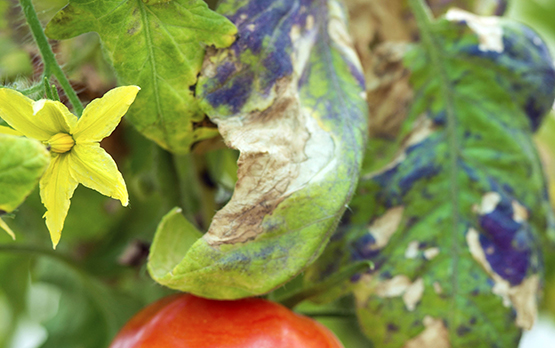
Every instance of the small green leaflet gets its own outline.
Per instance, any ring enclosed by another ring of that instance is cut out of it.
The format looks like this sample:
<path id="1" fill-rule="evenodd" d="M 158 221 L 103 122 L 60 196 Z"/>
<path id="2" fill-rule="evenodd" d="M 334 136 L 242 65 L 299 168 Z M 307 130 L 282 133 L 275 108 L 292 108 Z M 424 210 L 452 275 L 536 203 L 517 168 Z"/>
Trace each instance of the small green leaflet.
<path id="1" fill-rule="evenodd" d="M 541 39 L 529 28 L 511 21 L 494 17 L 478 17 L 460 10 L 450 10 L 443 19 L 420 27 L 421 41 L 404 59 L 412 72 L 411 82 L 415 97 L 399 138 L 400 148 L 393 160 L 381 170 L 364 176 L 359 187 L 360 196 L 353 200 L 351 221 L 368 221 L 343 227 L 317 264 L 308 273 L 311 281 L 324 279 L 352 262 L 373 261 L 377 270 L 359 275 L 343 286 L 342 290 L 353 290 L 357 302 L 359 321 L 367 336 L 380 348 L 517 347 L 523 329 L 531 328 L 537 313 L 537 299 L 542 277 L 541 245 L 552 218 L 542 170 L 532 137 L 553 104 L 555 81 L 553 61 Z"/>
<path id="2" fill-rule="evenodd" d="M 364 95 L 364 81 L 359 63 L 346 30 L 346 13 L 338 2 L 316 0 L 257 1 L 224 1 L 219 9 L 238 26 L 239 38 L 229 49 L 208 52 L 197 89 L 197 95 L 204 111 L 218 127 L 227 145 L 240 151 L 237 181 L 233 196 L 228 204 L 216 214 L 207 233 L 190 246 L 174 237 L 180 234 L 185 239 L 192 230 L 191 226 L 174 227 L 176 231 L 168 231 L 163 222 L 158 232 L 148 268 L 154 279 L 169 287 L 211 298 L 230 299 L 264 294 L 292 279 L 321 254 L 344 211 L 357 183 L 367 133 L 367 110 Z"/>
<path id="3" fill-rule="evenodd" d="M 129 112 L 127 117 L 139 131 L 166 149 L 176 153 L 187 153 L 194 142 L 214 136 L 218 134 L 216 129 L 203 126 L 204 113 L 199 109 L 191 89 L 195 84 L 201 68 L 206 46 L 213 45 L 219 48 L 229 46 L 235 39 L 236 27 L 224 17 L 210 10 L 203 0 L 148 1 L 148 5 L 141 0 L 114 0 L 94 1 L 72 0 L 50 22 L 46 28 L 46 34 L 53 39 L 67 39 L 93 30 L 98 33 L 107 56 L 115 69 L 121 84 L 141 86 L 142 90 Z"/>
<path id="4" fill-rule="evenodd" d="M 0 176 L 0 213 L 11 212 L 20 205 L 36 186 L 40 178 L 46 169 L 50 161 L 50 155 L 45 146 L 38 141 L 18 136 L 4 134 L 0 134 Z M 10 231 L 2 220 L 0 220 L 0 228 L 4 229 L 13 236 Z"/>

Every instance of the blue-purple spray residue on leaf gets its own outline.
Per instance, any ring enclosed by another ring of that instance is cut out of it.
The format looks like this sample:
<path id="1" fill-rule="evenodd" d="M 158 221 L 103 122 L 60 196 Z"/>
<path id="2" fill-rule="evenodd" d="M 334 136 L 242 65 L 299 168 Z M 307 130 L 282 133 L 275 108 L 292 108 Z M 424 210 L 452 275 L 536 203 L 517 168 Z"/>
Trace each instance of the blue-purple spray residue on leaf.
<path id="1" fill-rule="evenodd" d="M 452 10 L 447 13 L 447 19 L 457 22 L 465 29 L 468 25 L 478 36 L 479 40 L 477 44 L 469 45 L 461 40 L 452 43 L 463 53 L 472 56 L 485 58 L 493 63 L 492 69 L 497 69 L 502 73 L 514 74 L 515 78 L 508 80 L 496 79 L 496 83 L 507 83 L 506 88 L 511 91 L 513 96 L 528 115 L 532 129 L 536 131 L 552 106 L 551 101 L 555 92 L 555 71 L 553 65 L 553 60 L 544 41 L 530 28 L 520 23 L 505 21 L 496 17 L 479 17 L 460 10 Z"/>
<path id="2" fill-rule="evenodd" d="M 317 258 L 323 250 L 343 213 L 357 183 L 366 140 L 367 124 L 367 111 L 361 67 L 346 28 L 346 14 L 338 1 L 308 0 L 288 0 L 284 1 L 223 1 L 217 9 L 238 27 L 238 38 L 231 47 L 221 50 L 209 50 L 205 59 L 196 94 L 202 108 L 218 128 L 227 146 L 240 150 L 238 165 L 238 180 L 231 201 L 216 214 L 207 233 L 182 254 L 173 258 L 174 264 L 151 262 L 151 272 L 158 281 L 171 287 L 206 297 L 229 299 L 263 294 L 293 278 Z M 159 232 L 161 241 L 168 232 L 163 228 Z M 154 254 L 158 247 L 155 239 Z"/>
<path id="3" fill-rule="evenodd" d="M 350 263 L 371 260 L 376 266 L 374 270 L 352 278 L 343 288 L 353 290 L 357 301 L 359 319 L 369 338 L 379 347 L 517 347 L 522 330 L 531 328 L 537 313 L 537 294 L 540 288 L 542 267 L 541 246 L 552 212 L 548 201 L 542 168 L 531 136 L 554 103 L 555 69 L 543 42 L 528 28 L 500 18 L 480 17 L 458 10 L 448 11 L 445 19 L 435 22 L 430 35 L 434 38 L 418 46 L 406 55 L 406 63 L 411 71 L 411 83 L 416 95 L 398 139 L 399 149 L 387 166 L 363 177 L 349 217 L 356 225 L 341 227 L 341 238 L 334 238 L 329 248 L 310 271 L 311 280 L 325 278 L 330 272 Z M 442 59 L 431 61 L 431 49 Z"/>

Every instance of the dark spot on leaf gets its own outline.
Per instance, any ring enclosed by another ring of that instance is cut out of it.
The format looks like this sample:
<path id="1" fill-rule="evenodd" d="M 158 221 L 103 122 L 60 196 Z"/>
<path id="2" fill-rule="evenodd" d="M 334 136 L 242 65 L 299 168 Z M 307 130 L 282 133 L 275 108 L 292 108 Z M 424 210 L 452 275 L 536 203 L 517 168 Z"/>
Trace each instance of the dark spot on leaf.
<path id="1" fill-rule="evenodd" d="M 411 216 L 407 221 L 405 224 L 405 229 L 409 229 L 419 221 L 419 218 L 414 216 Z"/>
<path id="2" fill-rule="evenodd" d="M 387 330 L 391 332 L 395 332 L 399 330 L 399 326 L 396 325 L 392 323 L 388 323 L 387 326 Z"/>
<path id="3" fill-rule="evenodd" d="M 466 335 L 467 334 L 472 331 L 469 327 L 464 325 L 460 325 L 457 329 L 457 335 L 462 336 Z"/>
<path id="4" fill-rule="evenodd" d="M 447 118 L 446 116 L 446 112 L 442 110 L 438 113 L 434 115 L 432 115 L 432 120 L 436 126 L 444 126 L 446 123 Z"/>
<path id="5" fill-rule="evenodd" d="M 431 200 L 435 198 L 436 197 L 432 194 L 430 192 L 428 188 L 424 188 L 421 192 L 421 194 L 424 199 Z"/>
<path id="6" fill-rule="evenodd" d="M 420 250 L 427 249 L 429 244 L 428 242 L 424 241 L 425 242 L 420 242 L 418 246 L 419 251 Z"/>
<path id="7" fill-rule="evenodd" d="M 360 238 L 351 243 L 352 251 L 352 258 L 355 260 L 368 260 L 373 258 L 378 255 L 380 250 L 372 248 L 376 242 L 375 238 L 369 233 L 366 233 Z"/>

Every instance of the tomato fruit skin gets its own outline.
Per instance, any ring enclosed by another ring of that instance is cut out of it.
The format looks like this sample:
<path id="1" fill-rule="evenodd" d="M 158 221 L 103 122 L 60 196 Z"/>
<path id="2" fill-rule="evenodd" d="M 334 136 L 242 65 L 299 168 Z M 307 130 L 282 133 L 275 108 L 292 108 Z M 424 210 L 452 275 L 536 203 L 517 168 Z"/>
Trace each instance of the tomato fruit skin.
<path id="1" fill-rule="evenodd" d="M 299 315 L 276 303 L 260 299 L 247 299 L 232 301 L 223 301 L 204 299 L 188 294 L 179 294 L 164 298 L 146 307 L 132 318 L 122 329 L 111 344 L 110 348 L 266 348 L 344 348 L 330 330 L 312 319 Z"/>

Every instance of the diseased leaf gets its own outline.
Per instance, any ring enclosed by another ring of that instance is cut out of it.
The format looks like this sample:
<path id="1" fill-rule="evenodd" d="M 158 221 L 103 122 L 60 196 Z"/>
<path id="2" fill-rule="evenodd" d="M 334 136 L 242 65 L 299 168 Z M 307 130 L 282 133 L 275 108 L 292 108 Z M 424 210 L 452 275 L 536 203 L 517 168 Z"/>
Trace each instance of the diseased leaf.
<path id="1" fill-rule="evenodd" d="M 360 57 L 366 79 L 367 101 L 371 117 L 369 125 L 370 139 L 369 148 L 377 151 L 367 152 L 367 158 L 364 165 L 365 169 L 378 168 L 383 164 L 383 160 L 390 155 L 391 150 L 395 150 L 393 139 L 398 135 L 401 126 L 406 118 L 413 99 L 413 91 L 409 83 L 409 71 L 402 63 L 403 58 L 412 43 L 417 41 L 419 36 L 416 23 L 406 0 L 346 0 L 350 21 L 349 30 L 353 37 L 355 48 Z M 507 1 L 503 0 L 427 0 L 432 12 L 437 15 L 443 14 L 451 7 L 456 6 L 483 15 L 500 15 L 505 12 Z"/>
<path id="2" fill-rule="evenodd" d="M 486 16 L 491 15 L 500 16 L 504 14 L 507 9 L 508 0 L 427 0 L 427 3 L 434 14 L 443 14 L 451 8 L 455 7 L 467 10 L 479 15 Z"/>
<path id="3" fill-rule="evenodd" d="M 226 1 L 218 9 L 237 25 L 240 37 L 229 49 L 214 51 L 207 55 L 197 90 L 202 107 L 219 129 L 227 145 L 240 151 L 238 163 L 238 179 L 232 199 L 214 218 L 208 232 L 189 249 L 178 264 L 165 266 L 172 271 L 160 276 L 159 268 L 150 263 L 150 272 L 157 281 L 167 286 L 211 298 L 231 299 L 262 294 L 268 292 L 296 276 L 322 252 L 346 207 L 358 178 L 365 141 L 367 111 L 364 96 L 364 83 L 359 63 L 346 30 L 344 9 L 335 1 L 309 0 L 265 1 Z"/>
<path id="4" fill-rule="evenodd" d="M 553 61 L 541 39 L 527 27 L 501 18 L 475 16 L 460 10 L 447 12 L 446 18 L 421 27 L 422 42 L 406 56 L 406 62 L 412 73 L 410 80 L 415 93 L 415 98 L 399 136 L 401 147 L 392 161 L 380 171 L 366 175 L 359 188 L 360 196 L 352 201 L 351 227 L 342 229 L 316 265 L 309 270 L 307 281 L 321 281 L 347 264 L 367 259 L 375 263 L 377 269 L 354 278 L 339 290 L 353 290 L 357 301 L 359 322 L 376 347 L 432 348 L 463 347 L 517 347 L 522 330 L 531 328 L 537 313 L 537 298 L 542 276 L 541 242 L 552 218 L 542 170 L 531 136 L 553 104 L 555 87 L 555 72 Z"/>
<path id="5" fill-rule="evenodd" d="M 36 140 L 12 135 L 0 134 L 0 211 L 7 212 L 11 212 L 19 206 L 37 185 L 38 181 L 48 165 L 50 160 L 50 155 L 45 146 Z"/>
<path id="6" fill-rule="evenodd" d="M 350 21 L 349 29 L 353 37 L 356 50 L 360 56 L 366 78 L 369 109 L 371 117 L 370 122 L 370 134 L 381 136 L 395 136 L 406 115 L 406 105 L 412 101 L 412 94 L 408 82 L 408 74 L 404 66 L 397 64 L 406 50 L 407 44 L 418 40 L 418 29 L 406 0 L 346 0 Z M 439 15 L 444 13 L 450 8 L 454 6 L 483 15 L 501 15 L 506 11 L 507 1 L 503 0 L 427 0 L 434 14 Z"/>
<path id="7" fill-rule="evenodd" d="M 217 129 L 202 126 L 204 115 L 198 106 L 191 88 L 195 84 L 202 65 L 206 45 L 213 45 L 217 47 L 227 47 L 233 42 L 236 28 L 224 17 L 208 9 L 204 1 L 198 0 L 150 1 L 146 4 L 141 0 L 123 0 L 95 1 L 71 0 L 69 4 L 54 17 L 47 26 L 46 32 L 49 37 L 56 39 L 67 39 L 93 30 L 99 34 L 108 57 L 115 69 L 122 84 L 129 85 L 138 85 L 143 89 L 126 117 L 146 136 L 168 150 L 179 153 L 186 153 L 194 142 L 217 135 Z"/>

